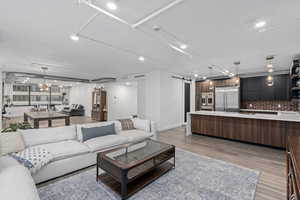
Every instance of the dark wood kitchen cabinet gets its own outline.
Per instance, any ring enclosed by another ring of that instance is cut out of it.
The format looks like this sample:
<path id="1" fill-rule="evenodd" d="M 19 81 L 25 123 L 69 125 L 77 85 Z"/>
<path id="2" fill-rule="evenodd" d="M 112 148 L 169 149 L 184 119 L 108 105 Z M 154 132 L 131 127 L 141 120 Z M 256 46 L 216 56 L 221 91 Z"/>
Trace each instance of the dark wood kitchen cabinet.
<path id="1" fill-rule="evenodd" d="M 241 79 L 241 100 L 244 101 L 272 101 L 276 100 L 278 101 L 285 100 L 289 100 L 290 98 L 290 86 L 289 81 L 290 83 L 289 75 L 275 75 L 277 76 L 273 76 L 274 81 L 274 85 L 272 86 L 267 86 L 266 82 L 267 76 L 244 78 Z"/>
<path id="2" fill-rule="evenodd" d="M 258 119 L 248 118 L 230 117 L 220 116 L 214 116 L 195 114 L 191 114 L 191 129 L 192 133 L 223 138 L 240 141 L 263 145 L 280 148 L 286 148 L 287 140 L 287 136 L 300 136 L 300 122 L 293 122 L 273 120 Z"/>

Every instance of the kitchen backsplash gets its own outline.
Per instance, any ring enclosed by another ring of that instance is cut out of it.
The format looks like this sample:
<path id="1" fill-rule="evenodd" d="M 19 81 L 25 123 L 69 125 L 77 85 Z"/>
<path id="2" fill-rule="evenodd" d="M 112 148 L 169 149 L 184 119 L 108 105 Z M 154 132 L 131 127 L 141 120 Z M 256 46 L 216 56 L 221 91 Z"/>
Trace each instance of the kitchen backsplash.
<path id="1" fill-rule="evenodd" d="M 269 110 L 288 111 L 298 111 L 298 104 L 297 102 L 289 101 L 244 101 L 246 102 L 242 102 L 242 108 L 244 109 L 248 109 L 265 110 Z"/>

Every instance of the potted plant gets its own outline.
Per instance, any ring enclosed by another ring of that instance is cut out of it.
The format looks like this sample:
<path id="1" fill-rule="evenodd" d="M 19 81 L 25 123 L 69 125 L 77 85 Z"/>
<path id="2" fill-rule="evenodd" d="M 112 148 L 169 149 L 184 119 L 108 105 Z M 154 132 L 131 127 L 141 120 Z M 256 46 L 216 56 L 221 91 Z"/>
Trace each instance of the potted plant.
<path id="1" fill-rule="evenodd" d="M 12 123 L 9 125 L 10 126 L 6 128 L 1 131 L 2 132 L 14 132 L 18 130 L 19 129 L 32 129 L 31 125 L 27 122 L 19 122 L 17 123 Z"/>

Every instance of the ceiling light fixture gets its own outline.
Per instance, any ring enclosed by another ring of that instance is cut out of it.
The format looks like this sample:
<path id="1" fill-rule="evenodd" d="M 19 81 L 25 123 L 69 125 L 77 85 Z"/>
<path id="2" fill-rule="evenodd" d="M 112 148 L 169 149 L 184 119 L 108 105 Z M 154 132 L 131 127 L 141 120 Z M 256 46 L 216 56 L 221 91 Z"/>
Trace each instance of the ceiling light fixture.
<path id="1" fill-rule="evenodd" d="M 118 7 L 117 6 L 114 2 L 108 2 L 106 5 L 107 8 L 111 10 L 117 10 Z"/>
<path id="2" fill-rule="evenodd" d="M 180 47 L 182 49 L 187 49 L 188 46 L 185 44 L 181 44 Z"/>
<path id="3" fill-rule="evenodd" d="M 129 82 L 124 83 L 128 86 L 130 86 L 132 84 Z"/>
<path id="4" fill-rule="evenodd" d="M 271 67 L 269 70 L 268 68 L 268 72 L 271 73 L 274 71 Z"/>
<path id="5" fill-rule="evenodd" d="M 272 68 L 273 66 L 271 63 L 269 64 L 267 64 L 267 68 Z"/>
<path id="6" fill-rule="evenodd" d="M 204 76 L 204 77 L 201 78 L 204 80 L 206 80 L 208 78 Z"/>
<path id="7" fill-rule="evenodd" d="M 194 74 L 194 78 L 195 76 L 197 79 L 198 75 L 199 74 Z"/>
<path id="8" fill-rule="evenodd" d="M 266 21 L 262 20 L 264 21 L 259 21 L 255 23 L 254 27 L 257 29 L 258 29 L 262 28 L 266 26 Z"/>
<path id="9" fill-rule="evenodd" d="M 78 41 L 79 40 L 79 36 L 78 35 L 73 33 L 73 34 L 70 35 L 70 39 L 74 41 Z"/>
<path id="10" fill-rule="evenodd" d="M 145 58 L 143 56 L 139 56 L 138 60 L 139 58 L 139 61 L 144 62 L 145 60 Z"/>

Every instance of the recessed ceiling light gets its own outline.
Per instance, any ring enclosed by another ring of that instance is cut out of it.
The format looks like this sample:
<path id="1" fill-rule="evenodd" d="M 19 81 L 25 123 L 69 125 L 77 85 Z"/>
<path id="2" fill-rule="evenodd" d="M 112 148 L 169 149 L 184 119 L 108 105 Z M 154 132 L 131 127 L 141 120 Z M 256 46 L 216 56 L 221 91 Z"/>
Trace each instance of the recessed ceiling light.
<path id="1" fill-rule="evenodd" d="M 111 10 L 117 10 L 118 7 L 117 6 L 114 2 L 108 2 L 106 5 L 107 8 Z"/>
<path id="2" fill-rule="evenodd" d="M 235 76 L 235 74 L 231 73 L 230 72 L 229 77 L 231 77 Z"/>
<path id="3" fill-rule="evenodd" d="M 124 83 L 128 86 L 132 84 L 129 82 Z"/>
<path id="4" fill-rule="evenodd" d="M 206 80 L 207 78 L 208 77 L 203 77 L 203 80 Z"/>
<path id="5" fill-rule="evenodd" d="M 269 70 L 268 68 L 268 72 L 271 73 L 274 71 L 271 67 Z"/>
<path id="6" fill-rule="evenodd" d="M 198 74 L 194 74 L 194 77 L 198 77 Z"/>
<path id="7" fill-rule="evenodd" d="M 70 39 L 72 39 L 74 41 L 78 41 L 79 39 L 78 35 L 76 34 L 72 34 L 70 35 Z"/>
<path id="8" fill-rule="evenodd" d="M 158 26 L 156 25 L 151 28 L 155 31 L 160 31 L 161 28 Z"/>
<path id="9" fill-rule="evenodd" d="M 259 21 L 255 23 L 254 27 L 257 29 L 262 28 L 266 26 L 266 21 Z"/>
<path id="10" fill-rule="evenodd" d="M 185 44 L 181 44 L 180 47 L 182 49 L 187 49 L 188 46 Z"/>
<path id="11" fill-rule="evenodd" d="M 145 58 L 143 56 L 139 56 L 138 60 L 139 58 L 139 61 L 144 62 L 145 60 Z"/>

